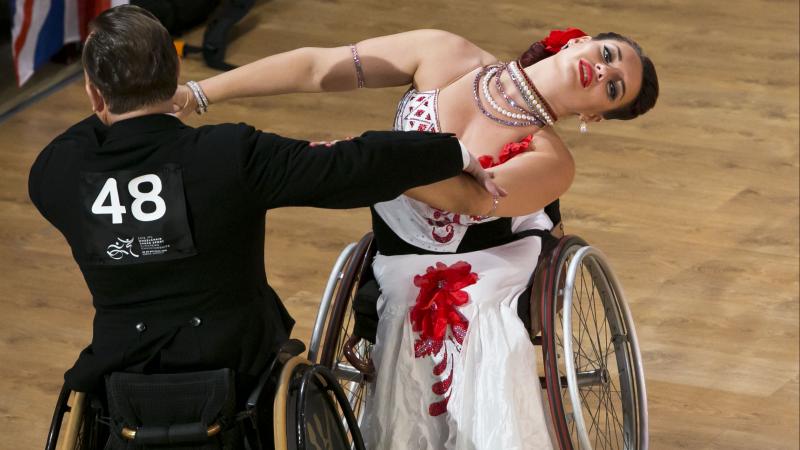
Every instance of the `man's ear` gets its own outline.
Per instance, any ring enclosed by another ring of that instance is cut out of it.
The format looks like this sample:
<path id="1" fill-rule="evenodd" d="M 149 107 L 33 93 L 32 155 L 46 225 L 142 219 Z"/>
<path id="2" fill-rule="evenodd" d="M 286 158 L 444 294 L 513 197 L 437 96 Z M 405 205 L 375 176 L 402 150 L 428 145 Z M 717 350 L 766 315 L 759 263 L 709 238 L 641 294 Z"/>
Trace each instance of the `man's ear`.
<path id="1" fill-rule="evenodd" d="M 107 107 L 104 99 L 102 95 L 95 85 L 89 80 L 88 76 L 85 76 L 85 89 L 87 96 L 90 100 L 93 112 L 98 113 L 102 113 Z"/>

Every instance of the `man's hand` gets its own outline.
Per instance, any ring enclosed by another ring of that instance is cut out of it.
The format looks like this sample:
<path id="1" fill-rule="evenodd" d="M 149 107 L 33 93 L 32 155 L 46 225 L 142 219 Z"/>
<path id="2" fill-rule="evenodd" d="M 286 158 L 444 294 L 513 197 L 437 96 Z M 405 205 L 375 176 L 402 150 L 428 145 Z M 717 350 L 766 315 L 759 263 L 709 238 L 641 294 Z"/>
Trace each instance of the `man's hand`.
<path id="1" fill-rule="evenodd" d="M 470 160 L 468 165 L 464 170 L 464 172 L 470 175 L 488 192 L 493 196 L 500 197 L 504 197 L 508 195 L 507 192 L 493 181 L 494 175 L 493 173 L 485 170 L 481 165 L 475 156 L 470 153 Z"/>

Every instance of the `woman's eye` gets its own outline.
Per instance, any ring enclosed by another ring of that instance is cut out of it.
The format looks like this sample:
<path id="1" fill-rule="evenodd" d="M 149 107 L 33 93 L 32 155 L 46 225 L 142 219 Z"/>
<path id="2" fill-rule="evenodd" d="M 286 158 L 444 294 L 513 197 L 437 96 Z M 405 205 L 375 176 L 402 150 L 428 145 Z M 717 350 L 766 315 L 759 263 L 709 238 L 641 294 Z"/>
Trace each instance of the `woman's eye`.
<path id="1" fill-rule="evenodd" d="M 607 85 L 608 96 L 609 96 L 611 100 L 615 100 L 617 95 L 617 90 L 616 86 L 613 82 L 609 81 Z"/>
<path id="2" fill-rule="evenodd" d="M 604 46 L 602 51 L 603 55 L 603 58 L 607 64 L 611 62 L 611 54 L 608 48 Z"/>

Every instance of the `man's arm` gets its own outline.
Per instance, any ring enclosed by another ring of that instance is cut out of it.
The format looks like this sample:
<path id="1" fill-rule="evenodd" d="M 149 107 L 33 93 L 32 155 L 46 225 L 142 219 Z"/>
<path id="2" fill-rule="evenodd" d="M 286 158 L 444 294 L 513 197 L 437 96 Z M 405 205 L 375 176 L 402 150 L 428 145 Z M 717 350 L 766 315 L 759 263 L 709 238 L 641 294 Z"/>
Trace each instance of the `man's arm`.
<path id="1" fill-rule="evenodd" d="M 62 146 L 86 148 L 100 146 L 99 142 L 108 128 L 93 114 L 74 125 L 58 136 L 38 155 L 30 170 L 28 182 L 29 196 L 33 204 L 44 216 L 48 217 L 42 191 L 43 184 L 47 181 L 52 182 L 52 174 L 45 175 L 46 168 L 51 164 L 50 160 L 57 147 Z M 62 175 L 62 171 L 58 169 L 57 174 Z"/>
<path id="2" fill-rule="evenodd" d="M 285 138 L 271 133 L 263 133 L 245 125 L 237 125 L 236 132 L 241 133 L 243 149 L 236 153 L 244 184 L 255 197 L 258 204 L 266 209 L 287 206 L 310 206 L 330 208 L 348 208 L 361 207 L 392 199 L 413 187 L 437 182 L 460 174 L 464 168 L 464 157 L 458 140 L 451 135 L 413 132 L 369 132 L 357 138 L 338 142 L 329 147 L 321 146 L 313 147 L 306 141 Z"/>
<path id="3" fill-rule="evenodd" d="M 524 153 L 499 166 L 489 170 L 494 176 L 494 181 L 507 192 L 508 196 L 496 198 L 485 190 L 471 177 L 461 176 L 441 181 L 430 185 L 417 187 L 406 192 L 408 196 L 442 210 L 471 215 L 489 215 L 503 217 L 510 217 L 530 214 L 541 209 L 565 193 L 573 181 L 575 169 L 572 156 L 560 140 L 552 133 L 539 133 L 537 137 L 536 150 Z"/>

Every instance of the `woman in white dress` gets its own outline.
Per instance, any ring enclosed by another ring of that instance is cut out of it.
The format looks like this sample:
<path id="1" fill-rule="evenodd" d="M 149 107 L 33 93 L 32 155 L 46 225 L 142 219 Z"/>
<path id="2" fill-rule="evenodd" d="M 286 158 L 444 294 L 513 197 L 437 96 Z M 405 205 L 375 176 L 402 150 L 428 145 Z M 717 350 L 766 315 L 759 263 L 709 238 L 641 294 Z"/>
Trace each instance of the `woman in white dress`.
<path id="1" fill-rule="evenodd" d="M 419 188 L 371 208 L 378 254 L 372 265 L 382 293 L 378 301 L 379 326 L 372 356 L 377 371 L 362 430 L 370 449 L 552 449 L 543 409 L 534 348 L 515 306 L 534 268 L 542 246 L 536 230 L 551 230 L 560 218 L 548 216 L 543 209 L 567 190 L 573 180 L 574 164 L 569 151 L 550 125 L 556 121 L 578 116 L 583 132 L 587 123 L 607 119 L 632 119 L 653 107 L 659 91 L 654 66 L 635 42 L 612 32 L 590 37 L 573 28 L 534 43 L 519 60 L 505 64 L 465 39 L 443 31 L 421 30 L 375 38 L 339 48 L 304 48 L 272 56 L 178 90 L 174 99 L 179 114 L 203 109 L 211 103 L 238 97 L 411 85 L 398 106 L 394 129 L 454 133 L 492 174 L 506 196 L 491 195 L 466 176 Z"/>

